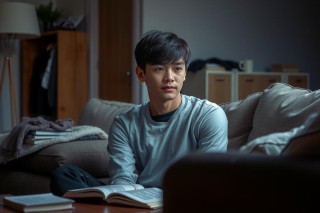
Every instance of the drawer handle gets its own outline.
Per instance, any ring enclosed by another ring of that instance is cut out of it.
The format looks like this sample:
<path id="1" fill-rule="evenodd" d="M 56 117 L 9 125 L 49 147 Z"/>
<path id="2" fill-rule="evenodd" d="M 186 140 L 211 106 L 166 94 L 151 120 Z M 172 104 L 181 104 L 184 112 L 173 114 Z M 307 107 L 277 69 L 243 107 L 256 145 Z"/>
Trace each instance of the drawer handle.
<path id="1" fill-rule="evenodd" d="M 301 79 L 297 79 L 296 78 L 295 83 L 302 83 L 304 81 Z"/>
<path id="2" fill-rule="evenodd" d="M 220 77 L 216 78 L 216 80 L 217 82 L 221 82 L 225 80 L 225 78 L 223 77 Z"/>
<path id="3" fill-rule="evenodd" d="M 270 78 L 269 83 L 275 83 L 277 81 L 275 79 L 271 79 Z"/>
<path id="4" fill-rule="evenodd" d="M 244 81 L 249 82 L 254 82 L 254 79 L 250 78 L 252 79 L 247 79 Z"/>

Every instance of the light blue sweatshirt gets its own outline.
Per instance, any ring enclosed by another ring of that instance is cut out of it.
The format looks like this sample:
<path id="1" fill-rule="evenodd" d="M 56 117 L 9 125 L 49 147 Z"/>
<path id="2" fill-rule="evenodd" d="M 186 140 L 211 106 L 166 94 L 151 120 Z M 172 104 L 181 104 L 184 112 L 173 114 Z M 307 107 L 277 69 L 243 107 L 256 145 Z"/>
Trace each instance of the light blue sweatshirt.
<path id="1" fill-rule="evenodd" d="M 227 133 L 228 121 L 223 109 L 217 105 L 206 100 L 201 100 L 195 97 L 182 95 L 182 102 L 179 107 L 167 122 L 155 122 L 151 117 L 148 103 L 136 106 L 128 112 L 116 117 L 109 132 L 109 139 L 108 150 L 110 157 L 109 168 L 110 184 L 126 184 L 139 183 L 146 187 L 162 187 L 162 180 L 165 173 L 169 166 L 177 160 L 185 155 L 195 151 L 208 152 L 226 152 L 228 140 Z"/>

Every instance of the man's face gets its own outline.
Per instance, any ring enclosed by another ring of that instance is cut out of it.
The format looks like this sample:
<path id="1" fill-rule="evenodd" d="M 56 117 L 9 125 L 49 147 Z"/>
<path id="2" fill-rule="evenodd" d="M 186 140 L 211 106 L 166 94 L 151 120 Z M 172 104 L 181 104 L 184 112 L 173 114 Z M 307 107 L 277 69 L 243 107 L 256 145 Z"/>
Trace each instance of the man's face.
<path id="1" fill-rule="evenodd" d="M 149 97 L 151 101 L 158 101 L 163 102 L 173 100 L 179 95 L 183 85 L 186 75 L 186 68 L 184 60 L 182 58 L 174 62 L 167 64 L 160 65 L 155 65 L 147 64 L 145 70 L 145 74 L 139 67 L 137 70 L 137 75 L 140 81 L 146 83 L 148 90 Z"/>

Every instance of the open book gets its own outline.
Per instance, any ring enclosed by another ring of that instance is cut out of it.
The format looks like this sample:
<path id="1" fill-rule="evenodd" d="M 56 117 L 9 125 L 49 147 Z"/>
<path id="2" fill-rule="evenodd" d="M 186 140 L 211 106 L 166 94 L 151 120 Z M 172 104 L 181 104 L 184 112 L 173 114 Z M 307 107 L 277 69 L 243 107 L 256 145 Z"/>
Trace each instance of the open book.
<path id="1" fill-rule="evenodd" d="M 109 185 L 94 187 L 80 189 L 70 190 L 64 194 L 64 197 L 76 199 L 79 198 L 97 198 L 101 199 L 107 203 L 111 205 L 118 205 L 136 207 L 154 209 L 162 207 L 162 199 L 163 193 L 161 189 L 157 188 L 145 188 L 139 184 L 133 184 L 131 185 Z"/>

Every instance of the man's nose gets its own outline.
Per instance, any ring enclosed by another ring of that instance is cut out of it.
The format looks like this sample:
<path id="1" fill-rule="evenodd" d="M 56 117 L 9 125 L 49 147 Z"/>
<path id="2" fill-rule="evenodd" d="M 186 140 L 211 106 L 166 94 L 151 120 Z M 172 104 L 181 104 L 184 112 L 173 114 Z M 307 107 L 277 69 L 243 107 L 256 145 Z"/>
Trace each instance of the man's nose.
<path id="1" fill-rule="evenodd" d="M 174 79 L 174 75 L 173 70 L 169 69 L 167 70 L 166 70 L 164 78 L 166 81 L 173 81 Z"/>

